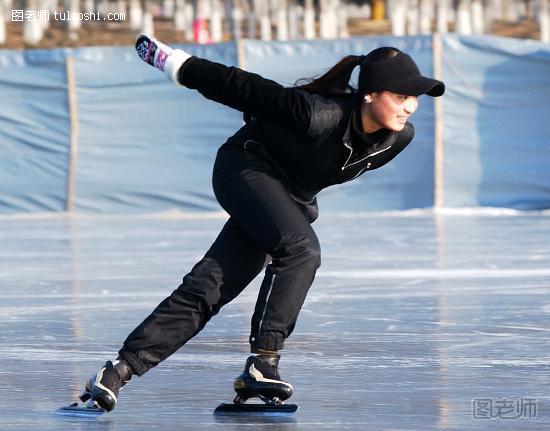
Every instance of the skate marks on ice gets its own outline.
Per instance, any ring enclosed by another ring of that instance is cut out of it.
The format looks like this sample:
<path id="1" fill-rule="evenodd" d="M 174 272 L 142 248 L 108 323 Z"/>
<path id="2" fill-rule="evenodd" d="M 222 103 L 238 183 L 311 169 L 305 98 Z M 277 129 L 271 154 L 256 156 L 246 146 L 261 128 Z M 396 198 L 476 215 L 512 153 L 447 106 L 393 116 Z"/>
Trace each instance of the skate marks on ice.
<path id="1" fill-rule="evenodd" d="M 273 425 L 280 424 L 286 428 L 274 428 L 278 430 L 294 430 L 299 421 L 293 413 L 274 414 L 262 413 L 230 413 L 218 412 L 213 414 L 214 422 L 229 426 L 233 426 L 236 428 L 226 428 L 230 430 L 237 430 L 244 429 L 240 427 L 248 425 L 254 425 L 259 428 L 255 429 L 263 429 L 262 425 L 269 426 L 272 428 L 264 428 L 267 429 L 272 429 Z M 219 407 L 226 403 L 222 403 Z"/>
<path id="2" fill-rule="evenodd" d="M 301 408 L 291 417 L 221 416 L 211 414 L 216 406 L 231 399 L 233 379 L 240 373 L 247 354 L 247 333 L 260 279 L 254 281 L 241 297 L 221 311 L 199 336 L 160 366 L 125 386 L 114 412 L 92 419 L 59 416 L 53 413 L 61 405 L 77 399 L 87 378 L 117 352 L 124 337 L 181 281 L 181 277 L 203 255 L 225 220 L 86 219 L 68 220 L 3 220 L 0 224 L 0 412 L 0 430 L 38 429 L 42 431 L 195 430 L 232 430 L 405 430 L 544 430 L 550 416 L 548 389 L 550 354 L 550 217 L 543 215 L 509 216 L 445 216 L 439 222 L 430 214 L 414 216 L 371 216 L 347 218 L 323 216 L 314 224 L 323 249 L 323 263 L 281 361 L 281 373 L 297 389 L 290 401 Z M 537 417 L 508 420 L 475 419 L 471 401 L 478 399 L 497 403 L 536 400 Z"/>

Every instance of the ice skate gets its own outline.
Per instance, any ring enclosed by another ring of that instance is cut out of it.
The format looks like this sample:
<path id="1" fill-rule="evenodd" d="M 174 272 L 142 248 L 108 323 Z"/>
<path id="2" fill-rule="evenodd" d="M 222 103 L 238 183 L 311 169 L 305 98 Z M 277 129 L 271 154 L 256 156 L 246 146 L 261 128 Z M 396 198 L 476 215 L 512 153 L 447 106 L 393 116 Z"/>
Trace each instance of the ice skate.
<path id="1" fill-rule="evenodd" d="M 268 404 L 280 404 L 291 396 L 293 392 L 292 386 L 288 383 L 283 381 L 278 372 L 279 355 L 266 358 L 259 356 L 250 356 L 246 362 L 245 369 L 241 375 L 234 380 L 234 388 L 237 393 L 238 402 L 245 402 L 248 398 L 258 397 Z"/>
<path id="2" fill-rule="evenodd" d="M 91 377 L 86 384 L 85 389 L 80 398 L 83 402 L 89 402 L 90 400 L 101 408 L 107 411 L 111 411 L 115 406 L 119 392 L 124 385 L 129 381 L 132 375 L 131 369 L 125 361 L 115 361 L 115 363 L 108 361 L 103 368 L 100 369 L 97 374 Z"/>
<path id="3" fill-rule="evenodd" d="M 299 408 L 295 405 L 287 405 L 283 403 L 293 394 L 293 389 L 291 385 L 281 379 L 278 370 L 279 355 L 266 356 L 260 355 L 258 356 L 251 356 L 247 359 L 243 373 L 236 378 L 234 382 L 234 388 L 237 394 L 232 404 L 222 404 L 215 410 L 215 414 L 246 413 L 273 414 L 292 414 Z M 255 403 L 245 403 L 252 398 L 260 398 L 265 404 Z"/>
<path id="4" fill-rule="evenodd" d="M 114 409 L 119 392 L 124 385 L 131 379 L 132 373 L 131 369 L 125 361 L 115 361 L 115 364 L 109 361 L 97 373 L 89 379 L 85 386 L 84 392 L 81 394 L 80 399 L 85 405 L 81 405 L 75 403 L 57 410 L 60 414 L 76 416 L 96 416 Z"/>

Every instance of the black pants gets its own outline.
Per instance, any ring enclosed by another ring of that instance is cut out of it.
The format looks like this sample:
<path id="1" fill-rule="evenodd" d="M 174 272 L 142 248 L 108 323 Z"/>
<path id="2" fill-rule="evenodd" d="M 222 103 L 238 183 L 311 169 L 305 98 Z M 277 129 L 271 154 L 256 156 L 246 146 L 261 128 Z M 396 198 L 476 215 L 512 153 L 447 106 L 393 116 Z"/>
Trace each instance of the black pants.
<path id="1" fill-rule="evenodd" d="M 292 333 L 299 313 L 320 262 L 320 246 L 315 233 L 309 224 L 317 217 L 316 202 L 308 204 L 297 201 L 280 178 L 277 170 L 257 150 L 224 144 L 219 150 L 214 168 L 213 183 L 215 195 L 230 217 L 217 238 L 205 255 L 184 278 L 182 284 L 167 298 L 129 335 L 119 353 L 131 366 L 136 374 L 141 375 L 168 357 L 199 332 L 221 307 L 233 300 L 262 270 L 268 262 L 252 319 L 250 341 L 253 347 L 266 350 L 279 350 L 283 348 L 284 340 Z"/>

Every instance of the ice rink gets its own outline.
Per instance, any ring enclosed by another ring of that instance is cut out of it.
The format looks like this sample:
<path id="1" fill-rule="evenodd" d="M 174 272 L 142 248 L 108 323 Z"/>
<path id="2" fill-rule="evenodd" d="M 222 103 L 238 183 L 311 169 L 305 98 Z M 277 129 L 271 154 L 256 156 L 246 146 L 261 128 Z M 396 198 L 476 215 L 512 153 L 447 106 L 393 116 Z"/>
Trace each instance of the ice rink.
<path id="1" fill-rule="evenodd" d="M 127 334 L 180 283 L 182 277 L 209 247 L 225 220 L 222 216 L 190 217 L 174 214 L 155 216 L 50 216 L 0 217 L 0 430 L 228 430 L 550 430 L 550 215 L 546 213 L 486 212 L 438 213 L 427 211 L 346 216 L 323 214 L 315 225 L 323 249 L 322 264 L 281 362 L 280 374 L 296 388 L 290 401 L 299 405 L 299 411 L 291 418 L 239 417 L 217 418 L 211 413 L 219 403 L 233 400 L 232 380 L 241 372 L 248 352 L 248 328 L 260 279 L 256 279 L 239 298 L 221 311 L 197 337 L 165 362 L 142 377 L 133 379 L 121 392 L 116 410 L 92 420 L 56 416 L 55 409 L 76 399 L 86 379 L 116 353 Z"/>

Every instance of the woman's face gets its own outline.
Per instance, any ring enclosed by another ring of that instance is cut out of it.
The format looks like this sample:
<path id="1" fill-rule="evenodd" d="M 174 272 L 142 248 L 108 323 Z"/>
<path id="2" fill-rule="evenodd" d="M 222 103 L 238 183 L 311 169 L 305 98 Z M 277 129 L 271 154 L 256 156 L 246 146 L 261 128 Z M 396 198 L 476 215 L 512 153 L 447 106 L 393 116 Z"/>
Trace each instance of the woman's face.
<path id="1" fill-rule="evenodd" d="M 412 96 L 402 95 L 388 91 L 382 91 L 365 95 L 362 110 L 362 120 L 365 133 L 371 133 L 382 128 L 385 128 L 394 131 L 401 131 L 404 127 L 407 120 L 416 110 L 418 106 L 418 97 Z"/>

